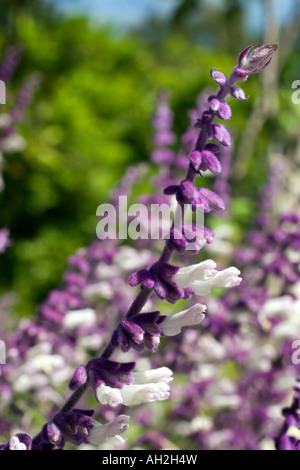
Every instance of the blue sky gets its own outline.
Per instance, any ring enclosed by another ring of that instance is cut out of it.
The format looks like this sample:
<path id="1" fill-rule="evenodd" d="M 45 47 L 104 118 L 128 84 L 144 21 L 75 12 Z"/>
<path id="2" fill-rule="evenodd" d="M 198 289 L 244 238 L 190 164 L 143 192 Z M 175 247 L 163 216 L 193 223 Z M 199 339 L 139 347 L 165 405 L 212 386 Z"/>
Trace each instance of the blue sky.
<path id="1" fill-rule="evenodd" d="M 94 20 L 106 23 L 110 22 L 125 28 L 139 24 L 139 22 L 153 13 L 157 13 L 160 15 L 167 15 L 176 5 L 176 0 L 49 0 L 58 5 L 60 9 L 69 13 L 76 12 L 80 12 L 88 14 Z"/>
<path id="2" fill-rule="evenodd" d="M 246 17 L 246 21 L 248 28 L 254 32 L 259 32 L 263 30 L 264 26 L 264 18 L 260 0 L 251 0 L 246 3 L 246 10 L 247 14 Z M 281 24 L 285 24 L 291 17 L 295 8 L 295 4 L 299 9 L 299 0 L 275 0 L 276 9 L 277 17 Z"/>
<path id="3" fill-rule="evenodd" d="M 96 21 L 103 23 L 111 23 L 123 30 L 139 24 L 142 20 L 155 13 L 161 16 L 168 15 L 176 5 L 177 0 L 47 0 L 56 4 L 62 10 L 69 13 L 79 12 L 86 14 Z M 245 2 L 247 14 L 246 16 L 247 26 L 254 32 L 260 32 L 263 28 L 263 13 L 260 0 L 251 0 Z M 275 0 L 277 8 L 277 16 L 283 24 L 290 18 L 294 10 L 294 6 L 298 4 L 299 8 L 299 0 Z M 218 2 L 218 0 L 208 0 L 211 2 Z"/>

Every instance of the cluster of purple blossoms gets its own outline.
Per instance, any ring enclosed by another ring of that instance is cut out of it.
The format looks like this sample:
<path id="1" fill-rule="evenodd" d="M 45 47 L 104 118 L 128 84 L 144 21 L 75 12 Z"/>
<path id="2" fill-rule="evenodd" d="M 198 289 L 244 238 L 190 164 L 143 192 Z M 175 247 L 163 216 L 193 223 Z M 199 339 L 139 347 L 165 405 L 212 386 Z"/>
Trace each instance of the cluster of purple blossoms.
<path id="1" fill-rule="evenodd" d="M 182 328 L 196 325 L 203 321 L 206 306 L 198 302 L 182 312 L 165 316 L 153 310 L 154 295 L 173 304 L 179 300 L 209 296 L 213 288 L 230 288 L 241 284 L 240 271 L 234 267 L 218 270 L 215 262 L 211 259 L 185 267 L 179 267 L 169 263 L 173 254 L 185 254 L 184 230 L 180 230 L 182 236 L 168 238 L 158 261 L 154 261 L 152 253 L 145 249 L 138 260 L 134 260 L 135 250 L 127 246 L 118 248 L 115 241 L 100 242 L 96 239 L 89 247 L 70 259 L 70 268 L 66 274 L 62 288 L 52 292 L 47 300 L 40 308 L 40 317 L 37 323 L 27 323 L 8 338 L 9 357 L 12 361 L 4 371 L 1 391 L 6 392 L 7 402 L 11 402 L 16 382 L 13 377 L 20 379 L 19 390 L 24 390 L 24 376 L 29 378 L 27 391 L 37 388 L 44 392 L 49 383 L 37 384 L 44 379 L 40 371 L 51 371 L 51 380 L 57 372 L 57 384 L 65 380 L 66 364 L 60 363 L 60 358 L 77 352 L 80 356 L 79 343 L 85 352 L 83 359 L 91 352 L 93 335 L 98 348 L 104 345 L 103 335 L 108 341 L 100 356 L 94 355 L 87 363 L 76 368 L 69 383 L 72 394 L 64 405 L 60 395 L 54 399 L 62 407 L 43 427 L 40 433 L 32 440 L 26 435 L 17 433 L 3 446 L 3 450 L 46 450 L 56 448 L 63 449 L 67 441 L 75 445 L 104 443 L 108 438 L 121 435 L 128 427 L 128 415 L 119 414 L 103 425 L 92 418 L 94 412 L 74 408 L 89 388 L 93 389 L 97 401 L 108 407 L 104 413 L 107 417 L 112 415 L 109 409 L 134 406 L 149 402 L 165 400 L 169 397 L 173 370 L 163 365 L 153 368 L 138 368 L 138 361 L 123 362 L 121 352 L 130 352 L 136 355 L 145 348 L 152 352 L 156 351 L 163 336 L 175 336 L 186 353 L 193 341 L 183 342 Z M 200 129 L 195 146 L 187 160 L 188 166 L 185 179 L 167 186 L 165 195 L 175 195 L 179 207 L 189 206 L 193 209 L 202 208 L 205 212 L 224 209 L 224 203 L 219 195 L 206 188 L 198 188 L 195 184 L 196 177 L 207 171 L 217 174 L 221 173 L 221 165 L 216 155 L 220 150 L 220 145 L 230 147 L 230 135 L 222 124 L 214 123 L 214 119 L 228 120 L 232 114 L 225 98 L 229 93 L 236 99 L 245 100 L 245 94 L 234 82 L 243 80 L 265 67 L 277 46 L 269 45 L 256 49 L 247 48 L 240 56 L 238 64 L 229 78 L 214 68 L 210 74 L 219 87 L 218 94 L 209 97 L 208 108 L 197 121 L 195 128 Z M 173 136 L 170 130 L 171 117 L 164 104 L 159 111 L 154 123 L 157 130 L 156 143 L 160 148 L 173 143 Z M 132 269 L 139 269 L 129 277 L 130 287 L 140 285 L 139 294 L 134 298 L 124 283 L 124 273 Z M 105 311 L 113 313 L 109 318 L 101 318 L 102 324 L 97 323 L 97 309 L 102 310 L 104 300 L 109 302 Z M 199 249 L 212 241 L 213 234 L 206 228 Z M 230 321 L 223 319 L 228 326 L 221 334 L 232 339 L 234 330 Z M 243 357 L 245 345 L 234 344 L 231 353 Z M 212 350 L 210 342 L 207 346 L 207 356 L 198 365 L 199 369 L 209 364 L 209 354 Z M 118 325 L 109 340 L 110 322 L 118 318 Z M 14 361 L 23 363 L 27 370 L 15 372 Z M 216 325 L 208 319 L 208 327 L 212 332 Z M 198 227 L 190 225 L 190 230 L 197 236 Z M 120 284 L 120 269 L 116 271 L 116 265 L 122 270 L 123 280 Z M 206 374 L 206 384 L 210 384 L 213 379 Z M 234 395 L 227 403 L 238 403 Z M 30 357 L 32 362 L 27 364 L 21 360 Z M 172 357 L 174 361 L 181 360 L 179 354 Z M 123 313 L 129 300 L 130 306 L 126 314 Z M 247 390 L 247 385 L 243 382 L 238 386 Z M 170 354 L 165 363 L 172 363 Z M 203 383 L 198 391 L 206 389 Z M 223 388 L 229 385 L 220 381 Z M 46 414 L 51 414 L 51 405 Z"/>
<path id="2" fill-rule="evenodd" d="M 23 150 L 25 145 L 24 139 L 16 132 L 15 125 L 23 120 L 25 111 L 31 100 L 34 92 L 40 80 L 39 76 L 35 74 L 27 79 L 20 89 L 14 105 L 9 112 L 2 112 L 0 116 L 0 193 L 4 188 L 4 184 L 3 171 L 5 166 L 4 153 L 19 152 Z M 0 66 L 0 80 L 7 84 L 11 79 L 19 62 L 21 53 L 21 48 L 17 46 L 10 46 L 7 50 L 4 58 Z M 0 255 L 12 244 L 9 237 L 9 231 L 6 227 L 0 230 Z"/>

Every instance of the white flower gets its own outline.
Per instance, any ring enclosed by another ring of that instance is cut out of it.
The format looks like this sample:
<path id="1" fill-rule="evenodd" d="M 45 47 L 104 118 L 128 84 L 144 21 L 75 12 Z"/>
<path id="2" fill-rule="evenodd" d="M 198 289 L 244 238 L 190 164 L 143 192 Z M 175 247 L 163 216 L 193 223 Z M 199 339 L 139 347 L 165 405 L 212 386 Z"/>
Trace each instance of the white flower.
<path id="1" fill-rule="evenodd" d="M 14 391 L 18 392 L 23 393 L 29 392 L 32 388 L 32 387 L 34 383 L 34 387 L 38 389 L 44 387 L 48 384 L 48 379 L 46 375 L 41 373 L 37 374 L 28 375 L 22 374 L 14 380 Z"/>
<path id="2" fill-rule="evenodd" d="M 14 436 L 10 439 L 9 444 L 9 448 L 11 451 L 16 450 L 27 450 L 27 448 L 25 444 L 20 442 L 17 436 Z"/>
<path id="3" fill-rule="evenodd" d="M 197 304 L 188 309 L 171 316 L 167 317 L 160 325 L 162 332 L 167 336 L 174 336 L 180 334 L 183 327 L 188 326 L 193 326 L 199 324 L 206 316 L 202 313 L 206 310 L 206 306 L 201 304 Z"/>
<path id="4" fill-rule="evenodd" d="M 82 326 L 88 328 L 92 327 L 96 325 L 96 314 L 94 310 L 90 308 L 85 309 L 69 311 L 66 315 L 63 320 L 63 325 L 65 328 L 72 329 Z"/>
<path id="5" fill-rule="evenodd" d="M 97 333 L 86 336 L 84 336 L 78 339 L 78 344 L 79 348 L 84 349 L 96 351 L 100 349 L 100 348 L 103 344 L 103 339 L 101 335 Z"/>
<path id="6" fill-rule="evenodd" d="M 212 260 L 206 260 L 206 261 L 186 267 L 187 268 L 181 268 L 178 272 L 174 277 L 176 283 L 178 287 L 183 288 L 187 288 L 191 286 L 194 281 L 201 280 L 206 280 L 211 278 L 215 276 L 217 272 L 215 268 L 217 267 L 216 263 Z"/>
<path id="7" fill-rule="evenodd" d="M 236 267 L 230 267 L 222 271 L 216 271 L 216 263 L 212 260 L 207 260 L 205 261 L 185 268 L 181 268 L 174 277 L 178 287 L 184 288 L 191 287 L 196 295 L 209 295 L 213 287 L 214 288 L 228 288 L 239 285 L 242 280 L 239 276 L 240 272 Z"/>
<path id="8" fill-rule="evenodd" d="M 195 294 L 203 296 L 209 295 L 213 288 L 229 288 L 237 286 L 241 283 L 242 279 L 239 275 L 240 275 L 240 271 L 234 267 L 230 267 L 222 271 L 217 272 L 215 276 L 210 279 L 204 281 L 198 280 L 193 282 L 192 287 Z"/>
<path id="9" fill-rule="evenodd" d="M 31 359 L 31 366 L 38 372 L 40 371 L 45 373 L 49 375 L 53 373 L 55 369 L 56 370 L 64 367 L 65 363 L 65 359 L 61 356 L 57 354 L 50 355 L 44 354 L 40 354 Z"/>
<path id="10" fill-rule="evenodd" d="M 241 399 L 237 394 L 234 394 L 230 395 L 216 395 L 213 400 L 213 403 L 215 407 L 220 408 L 236 408 L 241 405 Z"/>
<path id="11" fill-rule="evenodd" d="M 270 330 L 272 327 L 272 333 L 275 338 L 294 337 L 298 337 L 300 331 L 299 322 L 300 300 L 295 300 L 290 296 L 286 295 L 281 297 L 270 299 L 264 304 L 258 317 L 260 322 L 265 330 Z M 270 320 L 273 316 L 278 316 L 285 321 L 283 321 L 273 326 Z"/>
<path id="12" fill-rule="evenodd" d="M 107 265 L 103 263 L 99 263 L 96 269 L 96 275 L 97 279 L 101 280 L 105 280 L 110 279 L 116 276 L 118 276 L 119 271 L 117 266 L 113 265 Z"/>
<path id="13" fill-rule="evenodd" d="M 26 147 L 26 142 L 24 138 L 19 135 L 15 134 L 9 135 L 11 136 L 5 137 L 2 141 L 2 148 L 4 152 L 10 153 L 23 151 Z"/>
<path id="14" fill-rule="evenodd" d="M 292 310 L 294 302 L 295 302 L 293 298 L 290 296 L 285 295 L 285 296 L 273 298 L 266 301 L 261 310 L 259 313 L 260 322 L 266 319 L 267 318 L 279 315 L 281 316 L 286 312 L 290 312 L 290 310 Z"/>
<path id="15" fill-rule="evenodd" d="M 99 402 L 103 404 L 107 404 L 112 407 L 115 407 L 121 404 L 128 406 L 135 406 L 143 403 L 166 400 L 170 395 L 170 388 L 168 383 L 172 381 L 172 371 L 165 367 L 163 367 L 158 369 L 133 373 L 134 380 L 134 384 L 130 385 L 126 385 L 121 389 L 114 388 L 104 385 L 100 385 L 97 389 L 97 397 Z"/>
<path id="16" fill-rule="evenodd" d="M 143 250 L 138 252 L 133 248 L 129 246 L 123 246 L 119 251 L 114 258 L 114 260 L 119 267 L 123 270 L 128 271 L 134 271 L 139 269 L 143 267 L 148 264 L 152 256 L 151 252 L 147 250 Z"/>
<path id="17" fill-rule="evenodd" d="M 10 126 L 12 123 L 12 119 L 11 115 L 2 113 L 0 116 L 0 128 L 4 128 Z"/>
<path id="18" fill-rule="evenodd" d="M 90 432 L 88 439 L 89 442 L 94 445 L 98 445 L 103 443 L 109 439 L 115 437 L 122 440 L 120 434 L 124 433 L 129 427 L 128 422 L 130 417 L 126 415 L 120 415 L 114 420 L 106 424 L 102 425 L 96 421 L 94 426 Z"/>
<path id="19" fill-rule="evenodd" d="M 106 299 L 111 299 L 114 293 L 113 289 L 110 283 L 106 281 L 101 281 L 94 284 L 90 285 L 89 285 L 83 289 L 83 297 L 88 300 L 93 300 L 93 299 L 98 297 L 102 297 Z"/>

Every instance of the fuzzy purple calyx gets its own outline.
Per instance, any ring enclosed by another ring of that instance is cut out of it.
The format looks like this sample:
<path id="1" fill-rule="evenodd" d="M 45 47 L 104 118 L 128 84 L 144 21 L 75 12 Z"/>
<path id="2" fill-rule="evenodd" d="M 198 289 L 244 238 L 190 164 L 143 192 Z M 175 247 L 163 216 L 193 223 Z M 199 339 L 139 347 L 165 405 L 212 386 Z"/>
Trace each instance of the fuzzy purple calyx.
<path id="1" fill-rule="evenodd" d="M 113 388 L 121 388 L 125 385 L 129 385 L 133 382 L 133 378 L 131 373 L 135 367 L 135 362 L 121 363 L 104 358 L 92 358 L 88 363 L 86 367 L 87 373 L 92 386 L 95 393 L 100 385 L 104 384 Z"/>

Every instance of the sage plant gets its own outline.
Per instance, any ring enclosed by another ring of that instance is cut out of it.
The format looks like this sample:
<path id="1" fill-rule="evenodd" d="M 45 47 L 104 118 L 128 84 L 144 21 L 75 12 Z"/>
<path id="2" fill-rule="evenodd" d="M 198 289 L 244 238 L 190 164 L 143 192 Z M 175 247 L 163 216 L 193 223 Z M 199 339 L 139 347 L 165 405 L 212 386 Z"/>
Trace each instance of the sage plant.
<path id="1" fill-rule="evenodd" d="M 204 246 L 212 241 L 212 234 L 209 229 L 197 227 L 193 223 L 187 224 L 183 221 L 179 228 L 173 223 L 159 259 L 147 263 L 147 267 L 138 270 L 129 276 L 129 283 L 132 288 L 139 286 L 139 290 L 122 319 L 115 328 L 107 345 L 84 365 L 77 366 L 68 384 L 72 393 L 64 405 L 43 427 L 39 434 L 32 438 L 23 433 L 18 433 L 10 438 L 9 442 L 1 446 L 2 450 L 42 450 L 63 449 L 67 441 L 77 446 L 86 443 L 99 444 L 114 436 L 119 436 L 127 430 L 129 418 L 126 414 L 121 414 L 105 424 L 101 424 L 93 418 L 94 411 L 75 408 L 88 389 L 92 389 L 97 401 L 112 408 L 120 406 L 132 407 L 147 402 L 166 400 L 170 395 L 170 385 L 173 373 L 171 369 L 164 366 L 154 369 L 136 370 L 136 363 L 121 361 L 122 354 L 133 350 L 140 354 L 145 348 L 153 353 L 157 351 L 162 336 L 179 336 L 183 327 L 198 325 L 205 318 L 206 306 L 199 302 L 178 313 L 163 316 L 158 310 L 148 311 L 148 305 L 152 305 L 154 296 L 173 304 L 180 300 L 190 299 L 194 296 L 209 296 L 214 288 L 230 288 L 241 284 L 240 271 L 234 267 L 218 270 L 215 262 L 209 259 L 183 268 L 171 263 L 172 255 L 185 253 L 192 234 L 196 254 Z M 185 178 L 175 184 L 168 185 L 163 192 L 167 196 L 176 196 L 178 210 L 184 215 L 188 206 L 195 212 L 200 208 L 206 213 L 225 209 L 223 199 L 211 190 L 195 185 L 197 177 L 208 171 L 217 175 L 223 171 L 217 155 L 222 146 L 229 147 L 231 143 L 230 134 L 222 123 L 215 122 L 215 117 L 225 121 L 231 118 L 231 110 L 225 99 L 229 94 L 237 100 L 246 100 L 245 93 L 236 83 L 247 79 L 249 75 L 258 72 L 268 65 L 277 45 L 268 45 L 253 49 L 251 45 L 240 54 L 238 63 L 229 77 L 214 68 L 210 73 L 219 88 L 215 95 L 209 96 L 207 108 L 194 125 L 199 131 L 194 148 L 189 155 Z M 67 326 L 67 316 L 63 311 L 66 304 L 70 310 L 69 321 L 76 321 L 76 316 L 91 318 L 91 312 L 88 307 L 88 296 L 83 297 L 79 294 L 90 286 L 88 280 L 93 268 L 80 253 L 69 261 L 74 270 L 66 274 L 65 281 L 69 288 L 63 292 L 53 292 L 47 304 L 41 307 L 41 316 L 54 324 Z M 31 326 L 28 342 L 18 346 L 28 349 L 33 338 L 51 337 L 53 342 L 61 342 L 55 335 L 55 330 L 45 332 L 42 325 Z M 111 250 L 105 251 L 96 245 L 91 246 L 89 253 L 96 259 L 113 256 L 113 242 Z M 160 133 L 157 143 L 163 145 L 170 143 L 172 133 L 167 129 Z"/>

